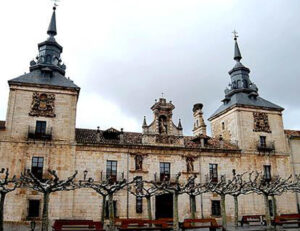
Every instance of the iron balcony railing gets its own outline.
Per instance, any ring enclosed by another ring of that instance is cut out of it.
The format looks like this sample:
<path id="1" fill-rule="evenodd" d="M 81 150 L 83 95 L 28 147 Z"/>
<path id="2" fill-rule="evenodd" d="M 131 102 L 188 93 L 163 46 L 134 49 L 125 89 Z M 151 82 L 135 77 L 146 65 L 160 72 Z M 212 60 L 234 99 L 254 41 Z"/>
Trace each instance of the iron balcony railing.
<path id="1" fill-rule="evenodd" d="M 100 179 L 102 181 L 109 181 L 110 183 L 119 182 L 125 179 L 125 177 L 124 172 L 120 173 L 116 172 L 118 173 L 110 172 L 101 172 Z"/>
<path id="2" fill-rule="evenodd" d="M 271 152 L 275 150 L 275 146 L 274 141 L 266 142 L 262 142 L 258 141 L 257 144 L 257 150 L 260 152 Z"/>
<path id="3" fill-rule="evenodd" d="M 154 182 L 158 182 L 156 183 L 167 181 L 171 182 L 175 182 L 176 180 L 176 178 L 177 174 L 161 173 L 154 173 L 154 177 L 153 175 L 154 179 L 153 178 Z M 179 181 L 183 179 L 184 177 L 185 176 L 180 176 L 179 179 Z"/>
<path id="4" fill-rule="evenodd" d="M 37 131 L 35 127 L 29 126 L 28 129 L 28 139 L 43 140 L 52 140 L 52 127 L 46 128 L 44 132 L 41 132 Z"/>

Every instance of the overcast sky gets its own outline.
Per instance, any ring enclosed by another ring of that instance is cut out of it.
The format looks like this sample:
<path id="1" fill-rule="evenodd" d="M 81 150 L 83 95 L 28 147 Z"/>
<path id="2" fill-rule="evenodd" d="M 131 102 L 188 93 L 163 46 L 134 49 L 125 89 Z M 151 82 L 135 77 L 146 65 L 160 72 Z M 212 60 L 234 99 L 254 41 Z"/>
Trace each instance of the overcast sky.
<path id="1" fill-rule="evenodd" d="M 251 69 L 250 78 L 258 86 L 260 96 L 285 108 L 283 116 L 285 128 L 300 129 L 300 110 L 299 106 L 300 86 L 300 27 L 300 0 L 294 0 L 104 0 L 60 0 L 57 12 L 57 26 L 58 30 L 57 41 L 65 48 L 62 58 L 67 66 L 67 75 L 81 88 L 77 113 L 77 128 L 95 128 L 100 125 L 101 129 L 112 127 L 119 129 L 123 127 L 125 131 L 141 131 L 143 116 L 147 115 L 147 123 L 151 122 L 153 118 L 151 107 L 155 99 L 160 97 L 163 91 L 167 100 L 172 100 L 176 107 L 173 114 L 175 125 L 181 117 L 185 135 L 191 134 L 193 121 L 192 110 L 193 104 L 200 102 L 204 104 L 204 114 L 206 119 L 218 108 L 224 96 L 224 90 L 230 79 L 228 72 L 233 66 L 233 40 L 232 32 L 235 28 L 239 33 L 239 43 L 243 58 L 242 63 Z M 37 43 L 44 41 L 47 37 L 46 33 L 52 11 L 53 3 L 49 0 L 1 0 L 0 26 L 1 30 L 0 43 L 0 61 L 1 65 L 0 86 L 0 120 L 5 120 L 8 95 L 8 80 L 29 71 L 29 63 L 37 54 Z"/>

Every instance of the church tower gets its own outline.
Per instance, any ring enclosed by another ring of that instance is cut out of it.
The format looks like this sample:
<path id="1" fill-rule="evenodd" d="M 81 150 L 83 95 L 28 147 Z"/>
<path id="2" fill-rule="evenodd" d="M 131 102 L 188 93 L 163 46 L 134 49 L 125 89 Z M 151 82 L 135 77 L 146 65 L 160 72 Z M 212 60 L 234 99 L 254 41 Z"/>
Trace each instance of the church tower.
<path id="1" fill-rule="evenodd" d="M 228 140 L 236 144 L 241 148 L 243 152 L 248 152 L 287 153 L 287 146 L 285 138 L 282 117 L 283 108 L 264 99 L 259 96 L 258 89 L 256 85 L 251 81 L 249 76 L 250 70 L 241 63 L 242 56 L 238 44 L 236 34 L 234 38 L 235 43 L 234 50 L 234 59 L 237 63 L 229 72 L 231 80 L 229 87 L 225 89 L 225 97 L 222 101 L 223 103 L 209 119 L 211 123 L 212 136 L 218 138 L 221 136 L 226 140 Z"/>
<path id="2" fill-rule="evenodd" d="M 66 66 L 62 63 L 61 56 L 63 48 L 56 40 L 55 37 L 57 35 L 56 20 L 56 7 L 54 7 L 49 27 L 47 33 L 49 37 L 43 42 L 38 44 L 38 49 L 39 53 L 35 60 L 30 61 L 30 72 L 8 81 L 10 89 L 5 129 L 5 135 L 8 139 L 19 140 L 70 141 L 74 141 L 75 135 L 75 131 L 76 109 L 80 88 L 76 85 L 70 79 L 65 77 Z"/>

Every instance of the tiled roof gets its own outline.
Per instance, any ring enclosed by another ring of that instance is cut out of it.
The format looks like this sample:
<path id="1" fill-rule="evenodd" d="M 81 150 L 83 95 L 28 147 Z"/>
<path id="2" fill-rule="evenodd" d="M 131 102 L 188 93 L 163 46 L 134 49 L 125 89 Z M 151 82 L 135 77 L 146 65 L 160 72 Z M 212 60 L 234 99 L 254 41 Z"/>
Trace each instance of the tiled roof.
<path id="1" fill-rule="evenodd" d="M 0 121 L 0 129 L 4 129 L 5 127 L 5 125 L 6 121 Z"/>
<path id="2" fill-rule="evenodd" d="M 104 136 L 105 131 L 101 130 L 91 129 L 76 129 L 76 139 L 77 143 L 82 144 L 114 144 L 137 145 L 142 145 L 142 133 L 130 132 L 123 132 L 123 141 L 121 141 L 121 138 L 117 139 L 109 139 Z M 217 149 L 240 150 L 237 146 L 230 143 L 226 141 L 223 141 L 223 148 L 219 140 L 219 139 L 212 138 L 205 136 L 206 141 L 205 148 Z M 193 136 L 184 136 L 184 146 L 187 148 L 196 148 L 200 149 L 201 145 L 200 141 Z"/>
<path id="3" fill-rule="evenodd" d="M 289 137 L 300 137 L 300 130 L 285 130 L 285 134 Z"/>

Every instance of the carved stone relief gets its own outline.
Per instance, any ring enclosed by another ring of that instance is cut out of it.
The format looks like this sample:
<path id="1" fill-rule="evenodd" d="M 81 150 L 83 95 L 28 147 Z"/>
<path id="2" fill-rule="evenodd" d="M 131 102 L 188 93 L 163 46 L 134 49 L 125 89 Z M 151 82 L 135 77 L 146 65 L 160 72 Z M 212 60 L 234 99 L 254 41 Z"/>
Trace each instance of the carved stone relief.
<path id="1" fill-rule="evenodd" d="M 32 98 L 32 102 L 29 115 L 32 116 L 54 117 L 55 117 L 55 112 L 54 114 L 55 107 L 54 103 L 55 99 L 55 95 L 54 94 L 42 93 L 34 92 Z"/>
<path id="2" fill-rule="evenodd" d="M 257 112 L 253 112 L 254 122 L 254 127 L 253 131 L 258 132 L 264 132 L 271 133 L 270 127 L 269 124 L 268 117 L 267 113 Z"/>
<path id="3" fill-rule="evenodd" d="M 135 163 L 136 169 L 134 170 L 142 170 L 143 168 L 143 156 L 141 155 L 136 155 L 135 158 Z"/>
<path id="4" fill-rule="evenodd" d="M 189 173 L 194 171 L 194 159 L 195 158 L 189 157 L 186 158 L 187 172 Z"/>

